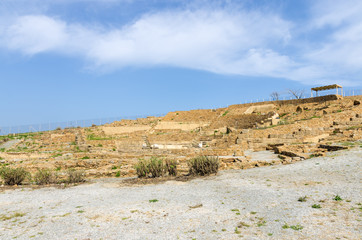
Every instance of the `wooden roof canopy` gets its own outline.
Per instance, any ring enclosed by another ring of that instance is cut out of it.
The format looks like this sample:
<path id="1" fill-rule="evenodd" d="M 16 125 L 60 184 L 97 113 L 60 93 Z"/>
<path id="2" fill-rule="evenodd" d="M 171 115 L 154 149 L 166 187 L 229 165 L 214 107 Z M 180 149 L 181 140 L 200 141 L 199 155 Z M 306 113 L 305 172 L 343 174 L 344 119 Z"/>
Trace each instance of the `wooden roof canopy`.
<path id="1" fill-rule="evenodd" d="M 311 90 L 316 91 L 328 90 L 332 89 L 341 88 L 343 87 L 337 84 L 333 84 L 333 85 L 322 86 L 320 87 L 311 88 Z"/>
<path id="2" fill-rule="evenodd" d="M 316 96 L 318 96 L 318 91 L 328 90 L 332 89 L 336 89 L 336 93 L 338 96 L 339 92 L 338 90 L 340 87 L 341 91 L 341 96 L 343 93 L 343 87 L 337 84 L 332 84 L 334 85 L 328 85 L 319 87 L 311 88 L 311 97 L 313 97 L 313 91 L 317 92 L 316 93 Z"/>

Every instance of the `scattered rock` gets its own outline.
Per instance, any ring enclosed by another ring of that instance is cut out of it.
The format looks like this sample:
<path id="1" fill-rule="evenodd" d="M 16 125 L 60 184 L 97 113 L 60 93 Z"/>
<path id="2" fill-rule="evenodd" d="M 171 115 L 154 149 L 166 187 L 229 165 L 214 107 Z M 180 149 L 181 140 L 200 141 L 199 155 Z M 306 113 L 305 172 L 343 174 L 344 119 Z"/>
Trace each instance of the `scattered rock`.
<path id="1" fill-rule="evenodd" d="M 196 204 L 198 205 L 190 206 L 189 207 L 190 209 L 199 208 L 203 206 L 203 204 Z"/>
<path id="2" fill-rule="evenodd" d="M 319 148 L 326 149 L 329 151 L 337 151 L 347 149 L 349 148 L 345 146 L 326 145 L 322 145 L 322 144 L 318 146 Z"/>

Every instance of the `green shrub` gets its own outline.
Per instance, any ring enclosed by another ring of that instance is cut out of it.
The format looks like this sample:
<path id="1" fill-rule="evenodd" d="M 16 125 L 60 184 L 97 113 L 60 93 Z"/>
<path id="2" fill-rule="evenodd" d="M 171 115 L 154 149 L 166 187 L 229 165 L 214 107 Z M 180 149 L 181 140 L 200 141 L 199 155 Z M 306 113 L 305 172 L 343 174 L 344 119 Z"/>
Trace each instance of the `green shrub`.
<path id="1" fill-rule="evenodd" d="M 67 172 L 67 177 L 66 182 L 69 183 L 76 183 L 85 182 L 84 173 L 84 171 L 75 170 L 73 169 L 69 169 Z"/>
<path id="2" fill-rule="evenodd" d="M 140 159 L 139 161 L 134 167 L 137 173 L 137 176 L 140 177 L 145 177 L 149 176 L 153 178 L 160 177 L 164 175 L 165 171 L 165 166 L 162 159 L 160 159 L 156 157 L 150 157 L 152 158 L 148 160 Z"/>
<path id="3" fill-rule="evenodd" d="M 145 177 L 147 176 L 149 172 L 148 167 L 148 162 L 146 160 L 140 159 L 139 161 L 134 167 L 136 171 L 138 177 Z"/>
<path id="4" fill-rule="evenodd" d="M 218 172 L 219 165 L 219 161 L 218 157 L 201 156 L 190 159 L 188 163 L 189 169 L 189 173 L 192 175 L 200 175 L 202 176 L 207 175 Z"/>
<path id="5" fill-rule="evenodd" d="M 177 161 L 175 160 L 166 160 L 165 163 L 165 168 L 169 175 L 172 176 L 176 176 L 177 174 Z"/>
<path id="6" fill-rule="evenodd" d="M 160 177 L 164 175 L 164 169 L 165 171 L 164 165 L 162 159 L 157 158 L 155 157 L 151 157 L 150 161 L 149 159 L 148 168 L 149 172 L 152 176 L 153 178 L 158 177 Z"/>
<path id="7" fill-rule="evenodd" d="M 301 202 L 306 202 L 307 200 L 307 196 L 303 196 L 305 197 L 299 197 L 298 201 Z"/>
<path id="8" fill-rule="evenodd" d="M 29 172 L 22 168 L 12 168 L 4 167 L 0 169 L 0 175 L 3 179 L 6 185 L 20 185 L 26 178 L 30 178 L 31 176 Z"/>
<path id="9" fill-rule="evenodd" d="M 39 170 L 35 173 L 34 180 L 36 183 L 36 184 L 40 185 L 54 183 L 56 182 L 56 177 L 54 173 L 49 169 L 37 169 Z"/>
<path id="10" fill-rule="evenodd" d="M 333 200 L 338 201 L 342 201 L 343 199 L 338 195 L 336 195 L 333 199 Z"/>

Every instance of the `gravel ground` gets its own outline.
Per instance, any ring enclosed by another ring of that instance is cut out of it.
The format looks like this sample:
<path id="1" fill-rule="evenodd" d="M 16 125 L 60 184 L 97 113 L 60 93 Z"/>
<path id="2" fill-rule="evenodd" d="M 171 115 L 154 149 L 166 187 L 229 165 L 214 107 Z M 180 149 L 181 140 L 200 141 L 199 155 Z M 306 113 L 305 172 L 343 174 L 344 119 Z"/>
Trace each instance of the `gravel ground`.
<path id="1" fill-rule="evenodd" d="M 0 239 L 175 239 L 361 239 L 361 202 L 361 176 L 362 148 L 356 148 L 351 150 L 336 152 L 327 157 L 314 158 L 289 165 L 281 165 L 243 170 L 220 171 L 218 175 L 185 182 L 170 181 L 160 184 L 129 187 L 121 186 L 121 179 L 99 179 L 87 184 L 62 189 L 52 188 L 32 189 L 19 187 L 15 190 L 0 190 Z M 307 196 L 305 203 L 297 200 L 302 196 Z M 333 200 L 337 194 L 344 200 L 339 201 Z M 318 204 L 322 208 L 312 208 L 313 204 Z"/>

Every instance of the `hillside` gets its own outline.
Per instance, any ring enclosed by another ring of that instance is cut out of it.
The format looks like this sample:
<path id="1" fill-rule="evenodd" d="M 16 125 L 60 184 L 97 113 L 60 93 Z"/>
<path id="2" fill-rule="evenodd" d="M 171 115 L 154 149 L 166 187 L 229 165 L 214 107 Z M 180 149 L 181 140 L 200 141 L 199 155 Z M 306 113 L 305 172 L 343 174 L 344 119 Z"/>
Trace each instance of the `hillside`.
<path id="1" fill-rule="evenodd" d="M 23 167 L 33 172 L 40 168 L 47 168 L 56 170 L 61 175 L 68 169 L 72 168 L 85 170 L 87 177 L 122 176 L 135 176 L 133 165 L 141 158 L 147 158 L 154 156 L 178 160 L 178 167 L 182 172 L 186 171 L 188 159 L 198 155 L 211 155 L 220 157 L 222 169 L 242 169 L 256 167 L 265 165 L 286 164 L 316 156 L 322 156 L 328 151 L 335 150 L 357 144 L 356 141 L 362 139 L 362 96 L 358 96 L 341 98 L 335 95 L 315 98 L 233 105 L 226 108 L 170 112 L 165 117 L 151 117 L 134 120 L 123 120 L 104 125 L 85 128 L 73 128 L 42 132 L 5 136 L 0 137 L 0 161 L 2 165 L 8 165 L 16 167 Z M 256 153 L 267 154 L 266 149 L 278 154 L 266 159 Z"/>

